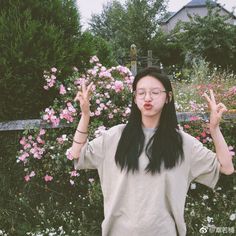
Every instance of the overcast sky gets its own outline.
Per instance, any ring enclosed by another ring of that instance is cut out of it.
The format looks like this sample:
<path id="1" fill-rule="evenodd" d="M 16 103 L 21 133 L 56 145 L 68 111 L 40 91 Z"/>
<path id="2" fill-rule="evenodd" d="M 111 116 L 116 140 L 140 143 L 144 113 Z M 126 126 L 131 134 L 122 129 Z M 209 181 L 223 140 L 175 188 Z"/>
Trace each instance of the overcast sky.
<path id="1" fill-rule="evenodd" d="M 97 14 L 101 13 L 103 4 L 105 4 L 111 0 L 77 0 L 77 5 L 79 9 L 81 16 L 81 21 L 82 25 L 86 25 L 88 21 L 91 17 L 92 12 L 93 13 Z M 169 2 L 167 10 L 170 11 L 175 12 L 177 11 L 189 2 L 192 0 L 169 0 Z M 227 10 L 232 11 L 233 7 L 236 7 L 236 0 L 218 0 L 218 4 L 219 3 L 224 6 Z M 126 0 L 118 0 L 122 3 L 126 2 Z"/>

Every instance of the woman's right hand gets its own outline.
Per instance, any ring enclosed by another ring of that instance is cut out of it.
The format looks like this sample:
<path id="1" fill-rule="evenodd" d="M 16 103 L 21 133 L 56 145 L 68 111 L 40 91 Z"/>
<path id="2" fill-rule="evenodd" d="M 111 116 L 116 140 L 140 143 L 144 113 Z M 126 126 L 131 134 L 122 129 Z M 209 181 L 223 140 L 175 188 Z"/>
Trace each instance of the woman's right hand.
<path id="1" fill-rule="evenodd" d="M 91 82 L 86 88 L 85 81 L 82 85 L 82 91 L 78 91 L 75 98 L 74 97 L 74 101 L 79 101 L 82 114 L 86 115 L 90 115 L 90 101 L 89 103 L 90 98 L 91 88 L 92 88 L 93 82 Z"/>

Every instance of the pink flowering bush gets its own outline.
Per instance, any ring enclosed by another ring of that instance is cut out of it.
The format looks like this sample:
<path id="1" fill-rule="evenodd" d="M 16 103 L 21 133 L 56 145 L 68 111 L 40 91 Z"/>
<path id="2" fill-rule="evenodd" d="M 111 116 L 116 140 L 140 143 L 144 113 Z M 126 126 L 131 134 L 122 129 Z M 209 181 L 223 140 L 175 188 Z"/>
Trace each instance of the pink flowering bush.
<path id="1" fill-rule="evenodd" d="M 192 112 L 199 112 L 201 113 L 207 111 L 207 105 L 205 101 L 206 100 L 202 98 L 202 94 L 210 89 L 213 89 L 217 101 L 224 103 L 229 110 L 236 110 L 236 88 L 235 83 L 236 77 L 234 73 L 226 71 L 223 71 L 216 67 L 211 69 L 208 63 L 201 59 L 198 63 L 194 63 L 191 71 L 185 69 L 177 74 L 171 75 L 176 79 L 173 82 L 173 86 L 175 91 L 176 105 L 177 111 L 181 112 L 185 111 Z"/>
<path id="2" fill-rule="evenodd" d="M 21 148 L 16 161 L 24 166 L 25 174 L 24 179 L 26 182 L 35 181 L 44 181 L 45 183 L 57 181 L 63 176 L 63 180 L 69 184 L 74 185 L 79 175 L 73 168 L 73 158 L 70 153 L 71 142 L 75 129 L 80 117 L 80 111 L 79 104 L 75 103 L 73 100 L 83 81 L 86 81 L 86 85 L 93 81 L 91 101 L 91 113 L 90 138 L 97 137 L 104 130 L 119 123 L 125 123 L 130 113 L 131 91 L 133 76 L 128 68 L 121 66 L 116 66 L 107 68 L 101 64 L 95 55 L 90 59 L 91 67 L 84 73 L 79 72 L 77 68 L 73 68 L 74 74 L 69 78 L 64 81 L 64 84 L 57 80 L 57 73 L 61 72 L 54 67 L 49 71 L 45 71 L 43 77 L 45 81 L 44 90 L 56 89 L 60 95 L 60 99 L 55 99 L 53 104 L 41 113 L 41 118 L 45 123 L 53 128 L 57 128 L 60 124 L 65 127 L 60 129 L 44 129 L 29 131 L 28 129 L 20 140 Z M 73 128 L 66 128 L 68 126 Z"/>

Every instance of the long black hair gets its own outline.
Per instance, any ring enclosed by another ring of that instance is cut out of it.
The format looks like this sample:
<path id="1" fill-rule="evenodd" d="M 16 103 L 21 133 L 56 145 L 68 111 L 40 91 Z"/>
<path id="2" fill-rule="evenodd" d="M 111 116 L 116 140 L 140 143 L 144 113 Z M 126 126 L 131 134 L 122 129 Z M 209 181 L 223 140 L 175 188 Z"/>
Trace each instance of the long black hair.
<path id="1" fill-rule="evenodd" d="M 184 159 L 183 152 L 183 143 L 182 138 L 178 131 L 178 124 L 174 102 L 174 98 L 171 83 L 167 75 L 163 71 L 156 67 L 148 67 L 137 74 L 133 82 L 133 93 L 135 93 L 137 84 L 140 79 L 146 76 L 152 76 L 161 82 L 167 92 L 167 101 L 162 110 L 159 125 L 154 134 L 148 142 L 145 149 L 145 152 L 149 160 L 149 164 L 145 168 L 146 172 L 151 172 L 152 175 L 157 172 L 160 173 L 162 163 L 164 163 L 164 168 L 171 169 Z M 128 173 L 129 170 L 136 171 L 139 169 L 138 162 L 140 156 L 144 148 L 145 136 L 142 127 L 142 122 L 141 113 L 134 101 L 134 96 L 133 96 L 130 116 L 120 138 L 116 152 L 115 159 L 116 164 L 121 168 L 121 171 L 126 168 Z M 171 97 L 169 96 L 171 91 Z"/>

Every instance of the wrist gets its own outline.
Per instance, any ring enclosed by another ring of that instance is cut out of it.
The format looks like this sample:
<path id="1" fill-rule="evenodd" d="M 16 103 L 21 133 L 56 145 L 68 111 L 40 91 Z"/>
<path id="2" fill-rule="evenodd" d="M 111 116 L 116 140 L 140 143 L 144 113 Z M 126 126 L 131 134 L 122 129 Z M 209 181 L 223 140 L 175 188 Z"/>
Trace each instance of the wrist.
<path id="1" fill-rule="evenodd" d="M 219 137 L 220 133 L 221 135 L 220 127 L 218 126 L 216 127 L 210 127 L 210 133 L 212 138 L 214 139 L 218 137 Z"/>
<path id="2" fill-rule="evenodd" d="M 219 125 L 215 126 L 211 126 L 210 124 L 209 128 L 210 132 L 215 132 L 220 130 L 220 129 Z"/>
<path id="3" fill-rule="evenodd" d="M 88 118 L 90 118 L 90 111 L 88 112 L 83 112 L 81 113 L 81 117 Z"/>

